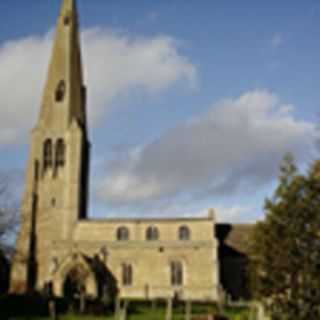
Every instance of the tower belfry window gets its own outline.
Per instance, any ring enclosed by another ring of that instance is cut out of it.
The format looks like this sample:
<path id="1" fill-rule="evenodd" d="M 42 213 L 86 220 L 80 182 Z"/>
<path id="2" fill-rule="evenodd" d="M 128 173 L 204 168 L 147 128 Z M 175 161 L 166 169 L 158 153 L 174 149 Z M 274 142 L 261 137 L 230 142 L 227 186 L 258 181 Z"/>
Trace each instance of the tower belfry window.
<path id="1" fill-rule="evenodd" d="M 55 101 L 58 102 L 62 102 L 64 100 L 66 88 L 64 79 L 63 81 L 62 79 L 58 84 L 55 92 Z"/>
<path id="2" fill-rule="evenodd" d="M 52 143 L 51 139 L 47 139 L 44 143 L 43 150 L 43 166 L 44 172 L 51 167 L 52 167 L 53 161 L 53 157 Z"/>
<path id="3" fill-rule="evenodd" d="M 63 140 L 64 139 L 58 139 L 57 143 L 56 144 L 55 164 L 55 168 L 58 169 L 59 167 L 63 167 L 65 164 L 65 148 L 66 150 L 65 144 Z"/>

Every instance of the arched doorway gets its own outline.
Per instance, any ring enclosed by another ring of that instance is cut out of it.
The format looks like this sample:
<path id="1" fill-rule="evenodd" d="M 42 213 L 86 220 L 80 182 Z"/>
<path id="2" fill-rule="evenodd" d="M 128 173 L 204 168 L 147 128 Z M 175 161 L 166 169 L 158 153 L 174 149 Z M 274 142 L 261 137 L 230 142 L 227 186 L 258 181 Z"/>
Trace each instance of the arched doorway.
<path id="1" fill-rule="evenodd" d="M 86 280 L 88 276 L 88 272 L 81 266 L 80 265 L 72 268 L 67 274 L 64 281 L 63 288 L 63 296 L 68 299 L 73 299 L 79 297 L 80 297 L 81 294 L 85 294 L 86 290 Z"/>
<path id="2" fill-rule="evenodd" d="M 81 254 L 73 254 L 67 256 L 54 270 L 52 274 L 52 280 L 54 288 L 55 295 L 59 297 L 69 298 L 71 299 L 79 295 L 81 292 L 91 299 L 98 297 L 98 284 L 95 270 L 90 262 L 88 258 Z"/>
<path id="3" fill-rule="evenodd" d="M 88 277 L 89 277 L 89 273 L 83 266 L 79 264 L 70 269 L 65 278 L 63 285 L 63 295 L 64 297 L 76 312 L 77 311 L 83 312 L 85 308 L 85 301 L 87 293 L 86 292 L 87 290 L 86 286 Z"/>

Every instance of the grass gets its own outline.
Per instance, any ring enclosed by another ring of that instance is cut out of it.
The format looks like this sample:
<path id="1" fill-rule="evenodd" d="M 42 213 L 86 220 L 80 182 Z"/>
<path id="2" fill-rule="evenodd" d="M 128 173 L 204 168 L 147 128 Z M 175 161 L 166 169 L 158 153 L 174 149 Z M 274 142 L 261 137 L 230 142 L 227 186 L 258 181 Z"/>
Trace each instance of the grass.
<path id="1" fill-rule="evenodd" d="M 250 319 L 250 311 L 248 308 L 240 307 L 230 307 L 225 310 L 224 314 L 233 320 L 241 320 Z"/>
<path id="2" fill-rule="evenodd" d="M 130 303 L 128 315 L 128 320 L 164 320 L 166 312 L 165 303 L 158 303 L 153 309 L 150 303 L 135 303 Z M 67 314 L 58 316 L 58 320 L 115 320 L 113 314 L 107 315 L 98 316 L 88 315 L 82 315 Z M 231 320 L 240 320 L 249 319 L 249 310 L 245 308 L 228 308 L 222 313 L 226 316 Z M 212 305 L 192 304 L 192 312 L 193 316 L 207 315 L 209 313 L 213 314 L 217 312 L 216 307 Z M 173 311 L 173 320 L 184 320 L 184 305 L 180 305 L 175 307 Z M 20 317 L 18 318 L 12 318 L 9 320 L 51 320 L 47 317 L 43 318 L 39 317 Z"/>

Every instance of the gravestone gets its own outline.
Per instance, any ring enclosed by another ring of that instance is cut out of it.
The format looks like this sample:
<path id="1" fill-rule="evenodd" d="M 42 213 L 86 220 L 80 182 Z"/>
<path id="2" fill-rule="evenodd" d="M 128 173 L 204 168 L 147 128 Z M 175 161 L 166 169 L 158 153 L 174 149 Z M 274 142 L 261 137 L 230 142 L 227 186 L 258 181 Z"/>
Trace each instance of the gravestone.
<path id="1" fill-rule="evenodd" d="M 117 319 L 120 317 L 121 306 L 120 304 L 121 302 L 118 296 L 115 299 L 115 305 L 114 314 L 114 318 Z"/>
<path id="2" fill-rule="evenodd" d="M 173 303 L 172 302 L 172 298 L 168 298 L 167 303 L 166 314 L 166 318 L 164 319 L 168 320 L 172 320 L 172 307 Z"/>
<path id="3" fill-rule="evenodd" d="M 191 320 L 192 316 L 192 302 L 189 300 L 188 299 L 185 303 L 185 320 Z"/>

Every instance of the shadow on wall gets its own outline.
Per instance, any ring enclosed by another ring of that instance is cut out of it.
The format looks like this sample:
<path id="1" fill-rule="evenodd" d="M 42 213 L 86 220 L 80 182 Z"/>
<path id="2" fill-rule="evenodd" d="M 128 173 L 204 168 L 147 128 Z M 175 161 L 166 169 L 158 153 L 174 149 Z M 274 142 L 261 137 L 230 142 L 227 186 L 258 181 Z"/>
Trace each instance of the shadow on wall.
<path id="1" fill-rule="evenodd" d="M 113 302 L 118 293 L 118 284 L 116 278 L 108 268 L 105 262 L 101 260 L 99 256 L 97 254 L 92 258 L 87 258 L 89 263 L 91 264 L 95 273 L 96 279 L 98 286 L 98 296 L 101 301 L 108 300 L 108 302 Z"/>
<path id="2" fill-rule="evenodd" d="M 220 263 L 220 280 L 224 290 L 234 300 L 238 300 L 242 299 L 246 300 L 251 298 L 249 287 L 248 267 L 249 262 L 248 249 L 248 241 L 249 235 L 254 225 L 244 224 L 233 225 L 229 224 L 216 224 L 216 235 L 219 241 L 219 250 L 218 254 Z"/>
<path id="3" fill-rule="evenodd" d="M 31 291 L 23 295 L 12 295 L 0 294 L 0 319 L 3 320 L 18 316 L 45 317 L 49 315 L 49 301 L 52 301 L 52 294 L 49 293 L 47 285 L 41 292 Z M 105 262 L 100 259 L 98 255 L 93 257 L 84 257 L 93 270 L 97 284 L 98 296 L 94 298 L 89 296 L 84 297 L 86 298 L 85 309 L 86 313 L 95 314 L 99 315 L 109 313 L 114 310 L 114 301 L 118 291 L 116 279 L 110 271 L 105 265 Z M 55 297 L 56 307 L 57 314 L 63 314 L 67 312 L 71 309 L 75 312 L 79 312 L 79 297 L 76 296 L 71 299 L 67 297 L 61 298 Z M 9 278 L 10 277 L 6 276 L 3 283 L 8 287 Z M 0 260 L 0 271 L 2 276 L 2 265 Z"/>
<path id="4" fill-rule="evenodd" d="M 112 306 L 118 293 L 118 285 L 116 279 L 106 265 L 107 264 L 105 259 L 101 259 L 98 254 L 92 257 L 81 254 L 82 259 L 84 259 L 89 269 L 84 269 L 82 264 L 76 260 L 64 279 L 63 288 L 63 299 L 71 308 L 74 312 L 79 312 L 81 308 L 84 308 L 83 302 L 84 300 L 86 306 L 91 305 L 93 309 L 95 304 L 97 309 L 97 310 L 108 306 Z M 95 283 L 93 292 L 92 289 L 92 281 L 88 289 L 88 278 L 92 279 Z M 54 294 L 52 290 L 47 290 L 50 292 L 49 296 Z"/>

